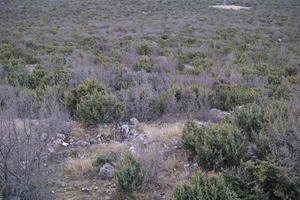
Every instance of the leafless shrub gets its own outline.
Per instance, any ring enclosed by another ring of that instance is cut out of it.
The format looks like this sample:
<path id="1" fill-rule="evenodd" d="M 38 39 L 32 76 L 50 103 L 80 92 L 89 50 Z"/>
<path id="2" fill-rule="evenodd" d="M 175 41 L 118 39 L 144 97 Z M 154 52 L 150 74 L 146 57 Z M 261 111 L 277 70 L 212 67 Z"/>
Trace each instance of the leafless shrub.
<path id="1" fill-rule="evenodd" d="M 4 197 L 8 199 L 13 197 L 17 197 L 23 200 L 30 200 L 50 199 L 51 197 L 44 183 L 44 166 L 43 164 L 47 158 L 48 150 L 47 145 L 53 137 L 55 133 L 61 132 L 63 130 L 65 131 L 67 116 L 59 109 L 58 104 L 54 101 L 50 101 L 44 104 L 36 111 L 32 108 L 32 99 L 23 94 L 16 95 L 11 88 L 1 88 L 1 99 L 2 105 L 0 109 L 0 192 Z M 24 106 L 24 108 L 20 110 L 18 104 Z"/>

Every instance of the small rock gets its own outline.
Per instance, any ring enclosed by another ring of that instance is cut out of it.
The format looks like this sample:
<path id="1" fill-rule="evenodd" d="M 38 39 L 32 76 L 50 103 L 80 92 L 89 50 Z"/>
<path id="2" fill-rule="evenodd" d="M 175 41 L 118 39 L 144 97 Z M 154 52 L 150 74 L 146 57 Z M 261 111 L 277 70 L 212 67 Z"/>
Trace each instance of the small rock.
<path id="1" fill-rule="evenodd" d="M 98 140 L 94 139 L 90 139 L 90 144 L 98 144 Z"/>
<path id="2" fill-rule="evenodd" d="M 174 146 L 175 144 L 175 148 L 180 149 L 181 149 L 182 145 L 181 141 L 178 140 L 174 138 L 172 139 Z"/>
<path id="3" fill-rule="evenodd" d="M 65 142 L 64 143 L 63 141 L 62 146 L 67 147 L 69 144 Z"/>
<path id="4" fill-rule="evenodd" d="M 135 125 L 139 124 L 139 122 L 137 118 L 131 118 L 130 120 L 130 124 L 135 126 Z"/>
<path id="5" fill-rule="evenodd" d="M 29 120 L 29 122 L 31 125 L 38 126 L 39 125 L 39 121 L 37 120 Z"/>
<path id="6" fill-rule="evenodd" d="M 124 133 L 128 134 L 130 131 L 130 129 L 128 125 L 126 124 L 125 124 L 121 126 L 121 129 Z"/>
<path id="7" fill-rule="evenodd" d="M 105 164 L 104 164 L 102 168 L 100 170 L 99 175 L 101 179 L 106 180 L 111 180 L 115 171 L 115 169 L 111 164 L 107 163 Z"/>
<path id="8" fill-rule="evenodd" d="M 90 191 L 90 189 L 86 187 L 84 187 L 80 190 L 83 192 L 89 193 Z"/>
<path id="9" fill-rule="evenodd" d="M 100 187 L 96 186 L 94 188 L 95 191 L 99 190 L 99 188 Z"/>
<path id="10" fill-rule="evenodd" d="M 61 145 L 65 142 L 61 139 L 58 139 L 54 141 L 54 144 L 59 145 Z"/>
<path id="11" fill-rule="evenodd" d="M 198 163 L 193 163 L 195 164 L 191 165 L 191 169 L 194 171 L 196 171 L 198 168 Z"/>
<path id="12" fill-rule="evenodd" d="M 65 140 L 66 138 L 64 134 L 57 134 L 56 136 L 58 139 Z"/>
<path id="13" fill-rule="evenodd" d="M 189 169 L 190 165 L 191 164 L 184 164 L 184 169 L 187 170 Z"/>
<path id="14" fill-rule="evenodd" d="M 47 133 L 41 133 L 41 139 L 42 141 L 46 141 L 48 138 L 49 137 Z"/>
<path id="15" fill-rule="evenodd" d="M 207 125 L 207 122 L 201 121 L 197 121 L 195 122 L 196 126 L 198 126 L 199 127 Z"/>
<path id="16" fill-rule="evenodd" d="M 55 152 L 54 148 L 51 146 L 49 146 L 48 149 L 49 153 L 51 153 L 51 154 Z"/>
<path id="17" fill-rule="evenodd" d="M 135 147 L 131 146 L 130 149 L 130 150 L 132 153 L 136 153 Z"/>

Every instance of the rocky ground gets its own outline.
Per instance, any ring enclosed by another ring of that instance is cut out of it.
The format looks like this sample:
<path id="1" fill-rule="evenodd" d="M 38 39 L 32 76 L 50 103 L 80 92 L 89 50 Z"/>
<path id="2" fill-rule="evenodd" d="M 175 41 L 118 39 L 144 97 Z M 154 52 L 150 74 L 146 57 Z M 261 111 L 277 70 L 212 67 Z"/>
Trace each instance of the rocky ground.
<path id="1" fill-rule="evenodd" d="M 98 127 L 86 129 L 81 127 L 75 123 L 70 123 L 73 129 L 69 133 L 57 135 L 53 142 L 48 148 L 50 159 L 48 163 L 46 163 L 50 179 L 49 183 L 57 200 L 67 199 L 74 200 L 93 200 L 104 199 L 106 200 L 121 199 L 115 191 L 115 186 L 112 181 L 112 175 L 115 170 L 116 163 L 126 151 L 130 151 L 145 165 L 148 172 L 145 181 L 147 186 L 143 187 L 140 192 L 132 194 L 137 199 L 166 199 L 170 194 L 175 184 L 187 180 L 198 167 L 197 163 L 188 159 L 188 155 L 182 148 L 180 137 L 184 123 L 186 119 L 177 119 L 170 122 L 164 122 L 140 123 L 136 118 L 132 118 L 129 122 L 125 122 L 117 125 L 107 124 L 99 125 Z M 216 109 L 210 109 L 208 120 L 204 121 L 197 121 L 200 127 L 212 121 L 216 123 L 230 113 L 221 111 Z M 109 157 L 104 160 L 103 155 Z"/>

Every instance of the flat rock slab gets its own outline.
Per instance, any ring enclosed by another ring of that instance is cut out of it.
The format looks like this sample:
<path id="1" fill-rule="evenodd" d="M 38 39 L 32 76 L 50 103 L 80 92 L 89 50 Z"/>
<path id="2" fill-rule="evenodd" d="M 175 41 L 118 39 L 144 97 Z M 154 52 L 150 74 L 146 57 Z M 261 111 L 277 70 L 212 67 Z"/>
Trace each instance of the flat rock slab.
<path id="1" fill-rule="evenodd" d="M 247 10 L 251 9 L 251 7 L 247 7 L 232 5 L 216 5 L 212 6 L 208 6 L 211 8 L 221 9 L 234 10 L 240 10 L 244 9 Z"/>

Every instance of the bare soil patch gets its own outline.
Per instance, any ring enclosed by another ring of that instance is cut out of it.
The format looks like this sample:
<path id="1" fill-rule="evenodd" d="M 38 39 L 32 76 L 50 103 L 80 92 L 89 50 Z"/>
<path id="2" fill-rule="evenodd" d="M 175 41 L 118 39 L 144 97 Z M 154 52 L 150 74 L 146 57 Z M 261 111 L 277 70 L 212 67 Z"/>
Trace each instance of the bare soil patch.
<path id="1" fill-rule="evenodd" d="M 221 9 L 232 10 L 242 10 L 242 9 L 246 10 L 250 10 L 251 8 L 252 7 L 247 7 L 232 5 L 214 5 L 212 6 L 208 6 L 211 8 Z"/>

